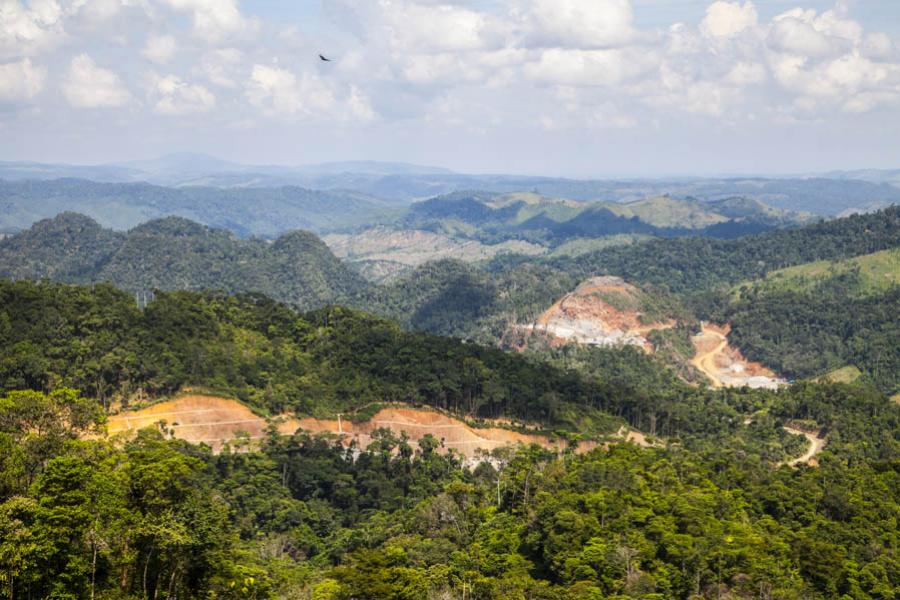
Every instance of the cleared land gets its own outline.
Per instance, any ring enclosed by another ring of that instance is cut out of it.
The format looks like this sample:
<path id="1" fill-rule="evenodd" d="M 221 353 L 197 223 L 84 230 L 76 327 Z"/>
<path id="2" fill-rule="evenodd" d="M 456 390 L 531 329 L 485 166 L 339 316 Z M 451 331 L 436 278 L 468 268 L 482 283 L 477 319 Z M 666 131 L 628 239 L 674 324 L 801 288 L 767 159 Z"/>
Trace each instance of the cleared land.
<path id="1" fill-rule="evenodd" d="M 602 346 L 635 345 L 651 352 L 652 346 L 644 336 L 652 330 L 670 328 L 675 322 L 662 322 L 646 324 L 641 321 L 642 292 L 618 277 L 607 276 L 592 278 L 582 283 L 572 292 L 564 296 L 538 317 L 534 323 L 525 327 L 525 329 L 550 335 L 559 343 L 576 342 L 581 344 Z"/>
<path id="2" fill-rule="evenodd" d="M 714 388 L 748 386 L 754 388 L 765 388 L 774 389 L 787 383 L 770 370 L 759 364 L 748 361 L 741 355 L 740 351 L 730 346 L 727 339 L 728 327 L 722 328 L 705 323 L 700 334 L 696 335 L 693 340 L 696 351 L 695 356 L 690 363 L 709 378 Z"/>
<path id="3" fill-rule="evenodd" d="M 281 417 L 275 421 L 279 432 L 285 435 L 290 435 L 301 429 L 307 432 L 333 434 L 341 438 L 346 446 L 354 442 L 364 448 L 371 442 L 376 429 L 387 428 L 397 434 L 405 432 L 413 444 L 429 433 L 442 443 L 441 451 L 453 449 L 470 458 L 475 457 L 477 451 L 489 451 L 503 446 L 534 443 L 546 448 L 561 451 L 567 447 L 568 441 L 538 434 L 524 433 L 501 427 L 474 427 L 460 420 L 435 411 L 393 406 L 381 409 L 369 420 L 356 423 L 345 418 L 327 419 Z M 236 400 L 202 395 L 191 395 L 159 403 L 140 410 L 123 412 L 108 418 L 108 435 L 128 437 L 140 429 L 155 426 L 162 420 L 172 436 L 193 443 L 206 443 L 216 451 L 221 450 L 224 444 L 241 438 L 255 441 L 264 437 L 268 423 L 266 419 L 253 413 L 250 409 Z M 622 427 L 612 438 L 647 446 L 652 445 L 641 433 Z M 586 452 L 601 445 L 593 441 L 580 441 L 576 452 Z"/>
<path id="4" fill-rule="evenodd" d="M 821 261 L 803 264 L 771 272 L 762 281 L 745 283 L 740 286 L 753 285 L 769 289 L 807 290 L 826 279 L 857 272 L 859 276 L 857 293 L 862 295 L 882 293 L 900 284 L 900 248 L 894 248 L 842 261 Z"/>

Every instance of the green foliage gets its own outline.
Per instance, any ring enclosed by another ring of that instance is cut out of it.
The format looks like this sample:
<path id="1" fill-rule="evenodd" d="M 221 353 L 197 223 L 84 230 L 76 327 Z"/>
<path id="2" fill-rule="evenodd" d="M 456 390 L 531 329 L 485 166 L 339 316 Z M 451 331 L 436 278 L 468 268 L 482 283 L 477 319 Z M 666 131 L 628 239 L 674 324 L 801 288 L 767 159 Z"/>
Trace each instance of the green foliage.
<path id="1" fill-rule="evenodd" d="M 816 377 L 848 364 L 855 365 L 877 386 L 890 394 L 900 390 L 900 285 L 882 293 L 853 294 L 857 284 L 855 275 L 838 275 L 807 290 L 770 290 L 766 288 L 746 292 L 728 310 L 728 318 L 732 324 L 732 338 L 750 359 L 759 361 L 790 377 Z"/>
<path id="2" fill-rule="evenodd" d="M 239 240 L 227 231 L 211 229 L 182 218 L 171 217 L 145 223 L 124 234 L 102 229 L 88 218 L 72 213 L 64 213 L 53 219 L 39 222 L 29 230 L 0 244 L 0 275 L 17 279 L 50 279 L 74 283 L 109 282 L 126 291 L 177 290 L 219 290 L 227 293 L 252 292 L 266 293 L 304 309 L 347 300 L 364 288 L 364 282 L 333 255 L 321 240 L 311 233 L 299 231 L 284 234 L 272 243 L 259 239 Z"/>

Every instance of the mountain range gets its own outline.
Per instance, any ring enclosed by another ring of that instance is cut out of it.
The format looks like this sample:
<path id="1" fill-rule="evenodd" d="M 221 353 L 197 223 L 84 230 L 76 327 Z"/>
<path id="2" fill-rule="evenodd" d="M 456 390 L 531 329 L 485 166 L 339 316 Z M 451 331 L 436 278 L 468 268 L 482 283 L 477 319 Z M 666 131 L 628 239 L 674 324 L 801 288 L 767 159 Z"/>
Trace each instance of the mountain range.
<path id="1" fill-rule="evenodd" d="M 885 170 L 850 171 L 821 174 L 774 177 L 758 176 L 580 179 L 499 174 L 464 174 L 437 167 L 370 161 L 350 161 L 301 166 L 245 165 L 200 154 L 181 153 L 163 156 L 155 159 L 90 166 L 24 162 L 0 162 L 0 179 L 20 181 L 77 178 L 110 183 L 148 183 L 170 187 L 261 188 L 298 187 L 336 192 L 350 191 L 391 202 L 409 202 L 460 191 L 473 190 L 501 193 L 532 191 L 548 196 L 581 200 L 628 201 L 664 195 L 715 200 L 737 196 L 757 199 L 779 208 L 828 216 L 883 207 L 900 201 L 900 189 L 895 171 Z"/>

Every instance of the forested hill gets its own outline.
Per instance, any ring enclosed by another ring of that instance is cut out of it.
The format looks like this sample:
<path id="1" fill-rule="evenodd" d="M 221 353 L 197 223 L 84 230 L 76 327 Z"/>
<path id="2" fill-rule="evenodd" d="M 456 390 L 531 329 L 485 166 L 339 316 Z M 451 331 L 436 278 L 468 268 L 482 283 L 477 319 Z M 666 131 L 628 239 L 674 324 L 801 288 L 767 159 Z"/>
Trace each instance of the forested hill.
<path id="1" fill-rule="evenodd" d="M 370 222 L 374 216 L 383 214 L 390 204 L 362 193 L 341 190 L 321 191 L 292 186 L 263 189 L 191 187 L 171 188 L 142 183 L 102 183 L 80 179 L 58 179 L 47 181 L 0 181 L 0 198 L 3 208 L 0 218 L 0 229 L 25 229 L 41 219 L 50 218 L 64 211 L 74 211 L 90 216 L 105 226 L 120 230 L 126 230 L 149 220 L 170 216 L 180 216 L 217 228 L 228 229 L 242 236 L 255 235 L 273 237 L 290 230 L 300 229 L 316 231 L 340 229 Z"/>
<path id="2" fill-rule="evenodd" d="M 591 363 L 588 370 L 573 370 L 426 334 L 404 332 L 393 323 L 341 308 L 302 315 L 260 296 L 217 296 L 187 292 L 162 293 L 141 312 L 129 296 L 106 285 L 88 286 L 0 281 L 0 592 L 6 598 L 312 598 L 325 600 L 442 598 L 568 600 L 600 598 L 754 598 L 891 598 L 900 583 L 897 521 L 900 517 L 900 407 L 867 386 L 799 384 L 786 390 L 712 390 L 687 386 L 653 365 L 639 349 L 562 351 L 558 361 Z M 463 414 L 519 416 L 563 429 L 558 435 L 607 432 L 626 420 L 643 428 L 655 425 L 671 445 L 651 449 L 620 443 L 582 455 L 556 455 L 537 446 L 502 450 L 474 469 L 439 451 L 441 440 L 426 436 L 415 448 L 402 435 L 380 429 L 369 448 L 351 451 L 332 439 L 296 433 L 216 455 L 149 428 L 122 445 L 103 439 L 104 405 L 135 390 L 164 395 L 187 383 L 225 391 L 272 415 L 285 410 L 329 414 L 362 408 L 373 400 L 401 400 L 441 407 Z M 803 439 L 781 429 L 788 422 L 823 431 L 829 440 L 816 469 L 776 465 L 803 452 Z M 84 395 L 59 386 L 78 385 Z"/>
<path id="3" fill-rule="evenodd" d="M 63 213 L 57 217 L 39 222 L 30 229 L 0 242 L 0 276 L 18 279 L 51 279 L 56 281 L 86 283 L 108 281 L 127 291 L 168 290 L 219 290 L 231 293 L 250 291 L 265 293 L 304 309 L 345 302 L 366 284 L 336 258 L 322 241 L 313 234 L 300 231 L 285 234 L 273 242 L 256 239 L 240 240 L 227 231 L 216 230 L 175 216 L 148 222 L 122 234 L 104 229 L 87 217 L 73 213 Z"/>
<path id="4" fill-rule="evenodd" d="M 731 240 L 720 240 L 700 237 L 654 240 L 626 247 L 611 247 L 577 257 L 557 260 L 552 265 L 569 273 L 586 274 L 606 273 L 618 275 L 632 281 L 661 285 L 676 293 L 689 293 L 760 277 L 771 271 L 813 261 L 842 259 L 900 246 L 900 206 L 894 206 L 881 211 L 814 224 L 801 228 L 775 231 Z"/>

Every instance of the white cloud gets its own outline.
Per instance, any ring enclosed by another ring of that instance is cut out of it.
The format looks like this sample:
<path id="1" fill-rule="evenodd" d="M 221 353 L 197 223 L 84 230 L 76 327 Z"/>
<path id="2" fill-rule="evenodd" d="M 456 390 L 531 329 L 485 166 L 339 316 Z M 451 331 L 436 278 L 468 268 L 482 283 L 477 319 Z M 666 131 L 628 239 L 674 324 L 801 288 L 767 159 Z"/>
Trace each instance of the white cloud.
<path id="1" fill-rule="evenodd" d="M 518 12 L 527 19 L 529 32 L 528 37 L 530 42 L 538 45 L 568 47 L 584 49 L 600 48 L 623 44 L 632 39 L 635 33 L 632 26 L 633 16 L 630 0 L 535 0 L 519 5 Z"/>
<path id="2" fill-rule="evenodd" d="M 587 50 L 552 48 L 541 52 L 539 60 L 525 65 L 525 75 L 541 82 L 581 87 L 620 84 L 628 80 L 650 73 L 658 64 L 656 53 L 642 48 Z"/>
<path id="3" fill-rule="evenodd" d="M 393 47 L 398 51 L 426 52 L 461 51 L 482 49 L 502 44 L 503 28 L 500 23 L 489 14 L 446 4 L 428 6 L 415 2 L 385 0 L 379 3 L 380 17 L 384 29 Z"/>
<path id="4" fill-rule="evenodd" d="M 33 65 L 30 59 L 26 58 L 16 62 L 0 64 L 0 107 L 7 105 L 15 106 L 23 104 L 31 100 L 43 89 L 46 78 L 46 68 Z"/>
<path id="5" fill-rule="evenodd" d="M 53 0 L 33 0 L 25 6 L 17 0 L 0 0 L 0 58 L 32 56 L 50 48 L 60 41 L 64 35 L 61 20 L 62 12 L 60 6 Z"/>
<path id="6" fill-rule="evenodd" d="M 765 68 L 761 64 L 753 62 L 739 62 L 731 69 L 726 77 L 727 81 L 735 85 L 742 86 L 757 84 L 761 83 L 766 79 L 767 73 Z"/>
<path id="7" fill-rule="evenodd" d="M 118 77 L 113 71 L 101 68 L 86 54 L 81 54 L 72 59 L 67 75 L 62 85 L 63 94 L 72 106 L 82 108 L 117 107 L 127 104 L 131 99 L 131 94 L 122 86 Z"/>
<path id="8" fill-rule="evenodd" d="M 375 118 L 375 113 L 368 99 L 362 91 L 355 86 L 351 86 L 350 96 L 348 102 L 350 113 L 354 120 L 361 121 L 369 121 Z"/>
<path id="9" fill-rule="evenodd" d="M 257 20 L 245 17 L 239 10 L 236 0 L 162 0 L 177 11 L 188 13 L 192 16 L 194 34 L 200 39 L 213 43 L 236 37 L 251 37 L 255 35 L 260 27 Z"/>
<path id="10" fill-rule="evenodd" d="M 201 57 L 200 70 L 211 83 L 224 88 L 233 88 L 237 87 L 238 72 L 244 57 L 242 52 L 234 48 L 223 48 L 207 52 Z"/>
<path id="11" fill-rule="evenodd" d="M 170 61 L 175 54 L 177 49 L 177 45 L 174 37 L 170 35 L 150 35 L 142 51 L 142 55 L 149 60 L 158 64 L 164 64 Z"/>
<path id="12" fill-rule="evenodd" d="M 738 2 L 729 2 L 722 0 L 717 0 L 708 7 L 705 17 L 701 23 L 700 29 L 709 36 L 727 38 L 732 37 L 756 25 L 758 16 L 753 2 L 747 1 L 742 4 Z"/>
<path id="13" fill-rule="evenodd" d="M 206 112 L 215 107 L 216 99 L 214 95 L 202 85 L 188 83 L 173 75 L 158 76 L 152 75 L 150 79 L 150 97 L 155 102 L 154 111 L 160 114 L 169 115 L 181 115 Z"/>
<path id="14" fill-rule="evenodd" d="M 281 68 L 256 64 L 253 67 L 250 79 L 247 85 L 246 95 L 250 103 L 261 110 L 268 116 L 308 116 L 325 110 L 334 104 L 334 94 L 318 77 L 307 74 L 298 79 L 292 72 Z"/>

